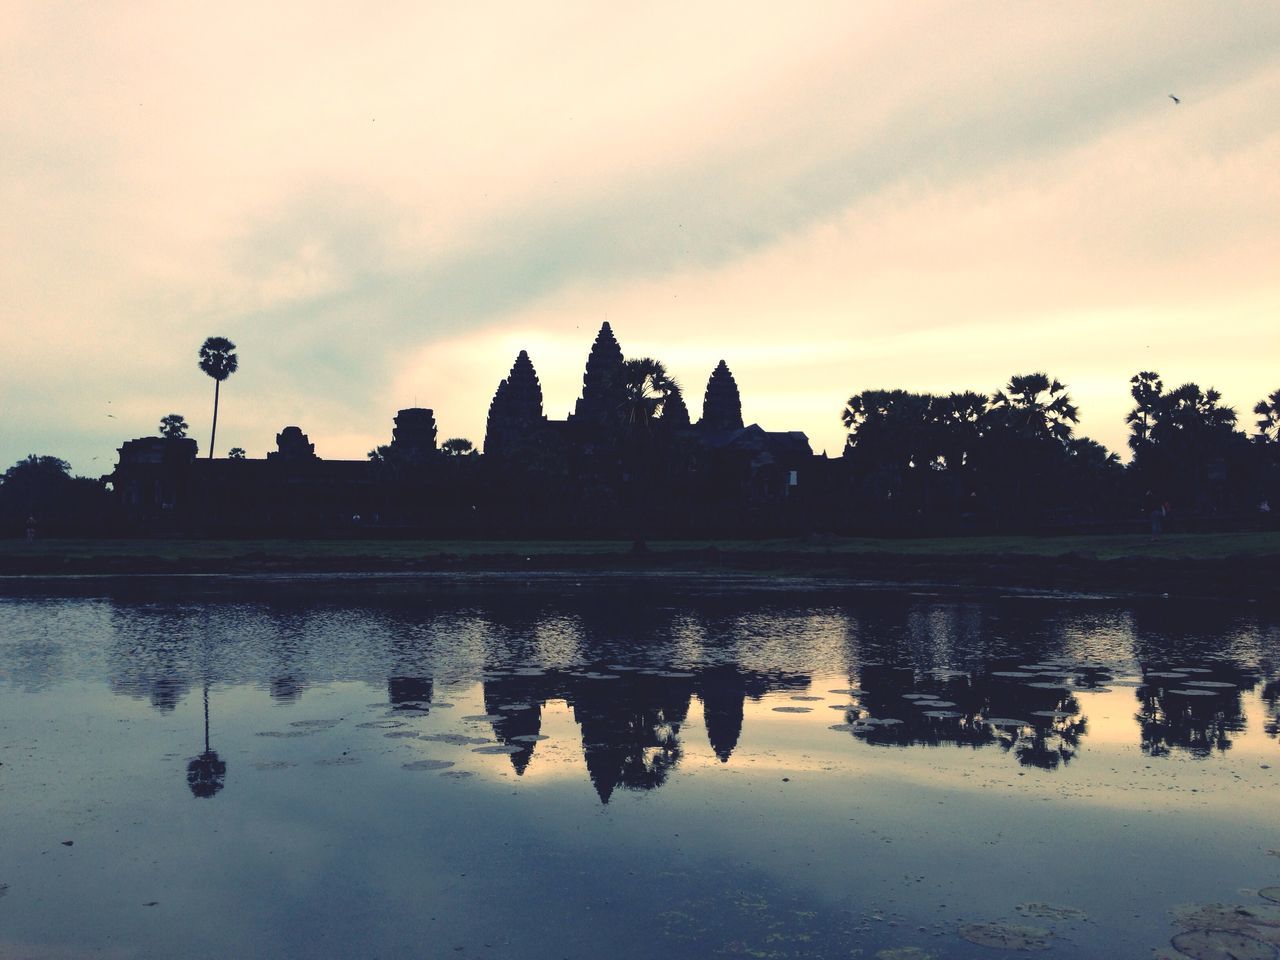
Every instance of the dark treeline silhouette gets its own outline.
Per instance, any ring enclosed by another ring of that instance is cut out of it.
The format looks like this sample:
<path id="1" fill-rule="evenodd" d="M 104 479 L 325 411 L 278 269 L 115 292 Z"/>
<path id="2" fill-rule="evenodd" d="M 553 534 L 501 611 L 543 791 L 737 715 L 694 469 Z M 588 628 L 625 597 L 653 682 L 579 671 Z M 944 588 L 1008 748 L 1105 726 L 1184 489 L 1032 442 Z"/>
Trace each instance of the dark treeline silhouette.
<path id="1" fill-rule="evenodd" d="M 213 458 L 219 385 L 238 368 L 234 345 L 224 337 L 210 337 L 200 349 L 199 367 L 216 381 L 210 456 L 202 460 L 181 414 L 164 416 L 158 436 L 125 441 L 108 482 L 115 498 L 90 520 L 70 505 L 67 485 L 52 486 L 39 501 L 0 485 L 3 518 L 12 532 L 29 513 L 54 519 L 47 529 L 120 527 L 145 535 L 309 535 L 511 537 L 708 537 L 819 533 L 908 534 L 1136 529 L 1158 515 L 1174 529 L 1272 526 L 1280 498 L 1280 391 L 1256 404 L 1256 432 L 1247 436 L 1217 391 L 1190 383 L 1168 390 L 1157 373 L 1142 371 L 1131 379 L 1130 464 L 1075 431 L 1079 413 L 1065 385 L 1046 373 L 1017 374 L 993 395 L 971 391 L 942 395 L 872 388 L 850 396 L 841 415 L 848 436 L 841 456 L 815 455 L 805 434 L 744 424 L 738 383 L 723 359 L 709 375 L 696 421 L 679 384 L 657 358 L 627 358 L 607 322 L 590 348 L 575 409 L 563 420 L 548 418 L 534 361 L 522 350 L 493 394 L 481 454 L 466 437 L 438 441 L 434 410 L 414 407 L 397 412 L 390 442 L 376 447 L 365 461 L 323 460 L 300 426 L 282 428 L 275 449 L 258 459 L 233 446 L 225 458 Z"/>

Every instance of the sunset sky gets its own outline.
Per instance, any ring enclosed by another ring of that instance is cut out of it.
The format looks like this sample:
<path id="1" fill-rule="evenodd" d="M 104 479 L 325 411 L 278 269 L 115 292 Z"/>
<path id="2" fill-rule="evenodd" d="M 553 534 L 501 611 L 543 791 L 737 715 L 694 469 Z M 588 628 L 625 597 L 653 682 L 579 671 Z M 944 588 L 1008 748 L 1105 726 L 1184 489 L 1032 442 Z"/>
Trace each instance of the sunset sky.
<path id="1" fill-rule="evenodd" d="M 388 438 L 397 408 L 434 407 L 441 434 L 482 441 L 488 401 L 521 347 L 531 352 L 552 418 L 571 411 L 592 337 L 607 318 L 628 356 L 655 355 L 681 380 L 695 418 L 709 371 L 723 357 L 740 383 L 746 422 L 808 432 L 816 451 L 840 451 L 843 400 L 867 388 L 994 391 L 1013 374 L 1044 369 L 1067 384 L 1082 413 L 1080 430 L 1124 454 L 1128 379 L 1138 369 L 1218 387 L 1252 430 L 1251 407 L 1280 382 L 1280 3 L 671 3 L 89 4 L 0 2 L 0 470 L 29 453 L 62 455 L 82 474 L 108 473 L 123 439 L 153 434 L 162 414 L 183 412 L 205 451 L 214 390 L 195 362 L 203 338 L 222 334 L 238 344 L 241 369 L 223 387 L 217 452 L 236 444 L 261 457 L 285 424 L 301 425 L 324 458 L 358 458 Z"/>

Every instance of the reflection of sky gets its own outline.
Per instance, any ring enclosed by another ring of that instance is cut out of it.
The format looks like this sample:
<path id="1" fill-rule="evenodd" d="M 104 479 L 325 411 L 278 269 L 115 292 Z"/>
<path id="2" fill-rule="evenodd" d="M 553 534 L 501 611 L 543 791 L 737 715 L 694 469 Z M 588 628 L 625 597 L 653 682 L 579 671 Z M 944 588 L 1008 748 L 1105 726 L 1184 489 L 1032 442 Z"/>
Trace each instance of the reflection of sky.
<path id="1" fill-rule="evenodd" d="M 1269 622 L 1214 608 L 1004 600 L 958 603 L 931 597 L 851 596 L 839 602 L 777 596 L 611 601 L 611 619 L 575 592 L 501 606 L 488 599 L 399 605 L 395 599 L 294 604 L 77 600 L 0 601 L 0 800 L 4 805 L 0 953 L 26 942 L 35 956 L 76 955 L 125 943 L 122 955 L 174 956 L 174 943 L 209 945 L 203 956 L 296 956 L 303 941 L 320 957 L 462 947 L 517 958 L 601 956 L 705 956 L 775 935 L 869 949 L 917 944 L 963 958 L 981 955 L 952 936 L 960 920 L 1018 919 L 1013 906 L 1032 899 L 1078 906 L 1092 922 L 1060 930 L 1062 956 L 1137 955 L 1168 938 L 1167 911 L 1174 903 L 1231 900 L 1238 889 L 1278 882 L 1273 807 L 1280 747 L 1266 728 Z M 994 744 L 887 746 L 830 725 L 844 722 L 854 678 L 896 677 L 906 688 L 929 688 L 945 667 L 998 703 L 978 679 L 999 668 L 1059 657 L 1080 662 L 1105 655 L 1113 667 L 1109 692 L 1070 691 L 1087 726 L 1068 763 L 1042 770 Z M 1227 750 L 1144 752 L 1137 676 L 1204 662 L 1214 676 L 1246 676 Z M 421 737 L 457 733 L 493 744 L 498 728 L 480 715 L 526 690 L 541 691 L 504 731 L 524 730 L 535 706 L 539 734 L 518 774 L 512 757 Z M 603 766 L 588 767 L 583 737 L 621 737 L 644 765 L 659 763 L 652 723 L 679 741 L 664 780 L 653 781 L 606 750 Z M 204 749 L 203 677 L 210 677 L 210 746 L 227 765 L 225 787 L 209 800 L 191 797 L 185 764 Z M 708 717 L 727 690 L 743 690 L 741 729 L 723 761 L 713 746 Z M 404 768 L 426 758 L 455 764 L 443 771 Z M 614 664 L 658 671 L 622 680 Z M 876 672 L 886 661 L 913 668 Z"/>

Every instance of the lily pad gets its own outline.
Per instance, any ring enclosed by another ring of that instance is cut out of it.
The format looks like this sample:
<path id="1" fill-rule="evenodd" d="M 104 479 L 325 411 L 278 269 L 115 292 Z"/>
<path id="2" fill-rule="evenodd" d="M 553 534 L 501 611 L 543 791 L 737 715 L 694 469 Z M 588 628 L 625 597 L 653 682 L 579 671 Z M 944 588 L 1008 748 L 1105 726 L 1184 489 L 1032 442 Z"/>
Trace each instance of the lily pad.
<path id="1" fill-rule="evenodd" d="M 772 708 L 774 712 L 795 713 L 807 713 L 812 711 L 812 708 L 808 707 L 788 706 L 780 706 Z"/>
<path id="2" fill-rule="evenodd" d="M 1038 927 L 998 922 L 963 923 L 958 930 L 960 936 L 971 943 L 998 949 L 1027 951 L 1049 949 L 1050 931 Z"/>
<path id="3" fill-rule="evenodd" d="M 512 754 L 520 752 L 526 748 L 522 745 L 504 744 L 495 744 L 473 748 L 472 752 L 480 754 Z"/>
<path id="4" fill-rule="evenodd" d="M 453 761 L 440 760 L 436 759 L 423 759 L 402 764 L 403 769 L 414 771 L 433 771 L 446 769 L 455 765 Z"/>
<path id="5" fill-rule="evenodd" d="M 1173 688 L 1166 691 L 1167 694 L 1173 696 L 1198 697 L 1211 697 L 1220 695 L 1216 691 L 1193 688 L 1189 689 L 1183 688 Z"/>
<path id="6" fill-rule="evenodd" d="M 991 725 L 999 727 L 1023 727 L 1032 725 L 1029 721 L 1020 719 L 999 717 L 987 717 L 984 721 Z"/>
<path id="7" fill-rule="evenodd" d="M 956 719 L 960 718 L 964 715 L 959 712 L 947 710 L 924 710 L 923 716 L 935 719 Z"/>
<path id="8" fill-rule="evenodd" d="M 486 744 L 491 742 L 489 738 L 468 736 L 454 733 L 437 733 L 433 734 L 421 734 L 417 738 L 424 741 L 447 743 L 453 745 L 463 745 Z"/>
<path id="9" fill-rule="evenodd" d="M 1204 929 L 1184 932 L 1173 937 L 1170 942 L 1175 949 L 1194 960 L 1274 960 L 1277 956 L 1277 947 L 1237 930 Z"/>
<path id="10" fill-rule="evenodd" d="M 526 734 L 509 737 L 509 739 L 516 742 L 527 743 L 537 742 L 549 739 L 549 735 L 537 734 Z"/>
<path id="11" fill-rule="evenodd" d="M 1236 685 L 1228 682 L 1207 680 L 1188 680 L 1185 685 L 1191 687 L 1211 688 L 1218 689 L 1235 689 Z"/>
<path id="12" fill-rule="evenodd" d="M 1087 913 L 1075 907 L 1038 902 L 1028 902 L 1016 905 L 1017 912 L 1025 916 L 1056 921 L 1077 920 L 1087 920 Z"/>

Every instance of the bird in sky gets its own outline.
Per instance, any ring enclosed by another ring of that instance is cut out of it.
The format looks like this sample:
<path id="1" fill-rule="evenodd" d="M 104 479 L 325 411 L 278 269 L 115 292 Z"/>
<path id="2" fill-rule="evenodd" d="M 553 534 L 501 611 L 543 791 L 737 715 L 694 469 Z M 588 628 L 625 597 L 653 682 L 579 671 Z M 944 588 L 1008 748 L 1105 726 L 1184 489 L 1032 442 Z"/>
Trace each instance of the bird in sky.
<path id="1" fill-rule="evenodd" d="M 1172 94 L 1168 94 L 1169 98 L 1176 104 L 1180 104 L 1181 101 L 1180 98 Z"/>

